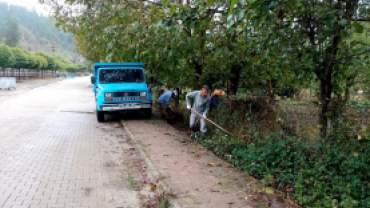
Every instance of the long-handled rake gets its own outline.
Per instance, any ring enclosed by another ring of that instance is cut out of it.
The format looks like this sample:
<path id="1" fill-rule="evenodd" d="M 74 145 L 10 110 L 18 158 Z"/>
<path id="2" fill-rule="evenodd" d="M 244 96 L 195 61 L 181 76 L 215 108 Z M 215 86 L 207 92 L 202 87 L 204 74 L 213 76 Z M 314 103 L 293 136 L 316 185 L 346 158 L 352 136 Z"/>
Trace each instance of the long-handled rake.
<path id="1" fill-rule="evenodd" d="M 232 134 L 217 124 L 211 120 L 207 118 L 204 119 L 206 120 L 221 130 L 226 133 L 232 136 L 234 135 Z M 196 125 L 202 116 L 203 119 L 203 116 L 198 112 L 193 109 L 190 110 L 195 113 L 199 116 L 195 123 Z"/>

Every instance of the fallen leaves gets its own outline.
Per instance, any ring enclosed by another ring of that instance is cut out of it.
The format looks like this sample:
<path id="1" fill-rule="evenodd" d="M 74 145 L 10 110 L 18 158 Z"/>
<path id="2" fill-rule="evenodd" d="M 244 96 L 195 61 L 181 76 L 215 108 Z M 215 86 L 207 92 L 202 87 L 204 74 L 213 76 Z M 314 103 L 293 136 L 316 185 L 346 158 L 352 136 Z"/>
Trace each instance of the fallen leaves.
<path id="1" fill-rule="evenodd" d="M 213 167 L 214 165 L 214 163 L 210 162 L 208 164 L 209 167 Z"/>
<path id="2" fill-rule="evenodd" d="M 266 194 L 274 194 L 274 192 L 275 194 L 274 189 L 270 188 L 266 188 L 265 190 Z"/>
<path id="3" fill-rule="evenodd" d="M 158 187 L 154 184 L 151 184 L 150 189 L 150 191 L 155 191 L 157 188 Z"/>

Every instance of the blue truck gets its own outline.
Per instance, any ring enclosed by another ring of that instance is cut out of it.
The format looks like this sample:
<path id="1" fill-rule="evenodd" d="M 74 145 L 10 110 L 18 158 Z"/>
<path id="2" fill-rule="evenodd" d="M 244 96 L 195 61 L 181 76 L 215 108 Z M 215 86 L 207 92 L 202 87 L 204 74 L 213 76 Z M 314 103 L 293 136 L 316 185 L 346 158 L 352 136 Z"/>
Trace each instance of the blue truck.
<path id="1" fill-rule="evenodd" d="M 148 118 L 150 118 L 152 114 L 152 101 L 151 88 L 149 88 L 146 81 L 143 67 L 143 63 L 95 63 L 94 66 L 95 69 L 94 74 L 91 78 L 91 82 L 93 85 L 93 90 L 95 94 L 96 106 L 96 112 L 97 120 L 100 122 L 104 121 L 104 115 L 107 113 L 112 113 L 122 111 L 135 111 L 142 112 Z"/>

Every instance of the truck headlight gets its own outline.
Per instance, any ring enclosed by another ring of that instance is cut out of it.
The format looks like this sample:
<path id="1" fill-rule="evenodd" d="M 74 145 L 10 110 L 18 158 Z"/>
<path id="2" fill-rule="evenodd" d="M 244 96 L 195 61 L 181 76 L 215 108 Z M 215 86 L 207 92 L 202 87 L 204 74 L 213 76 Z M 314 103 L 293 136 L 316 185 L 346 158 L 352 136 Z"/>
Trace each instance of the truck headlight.
<path id="1" fill-rule="evenodd" d="M 105 93 L 105 97 L 112 97 L 112 93 Z"/>
<path id="2" fill-rule="evenodd" d="M 148 94 L 145 92 L 140 92 L 140 96 L 146 96 Z"/>

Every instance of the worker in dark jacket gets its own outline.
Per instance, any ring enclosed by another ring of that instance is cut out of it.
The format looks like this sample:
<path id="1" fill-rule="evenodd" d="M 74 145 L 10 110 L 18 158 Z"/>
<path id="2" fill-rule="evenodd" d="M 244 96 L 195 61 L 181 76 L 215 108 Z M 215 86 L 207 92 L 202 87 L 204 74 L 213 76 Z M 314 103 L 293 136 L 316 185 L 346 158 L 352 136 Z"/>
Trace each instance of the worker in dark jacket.
<path id="1" fill-rule="evenodd" d="M 173 91 L 167 90 L 160 96 L 158 100 L 160 113 L 160 117 L 165 119 L 167 120 L 169 115 L 169 111 L 168 106 L 171 99 L 173 97 L 177 96 L 177 91 Z"/>

